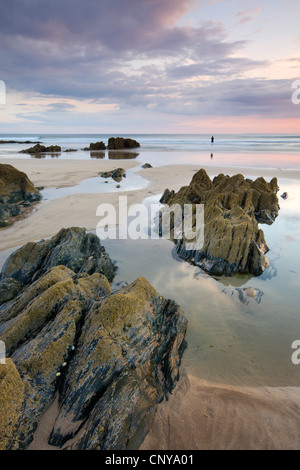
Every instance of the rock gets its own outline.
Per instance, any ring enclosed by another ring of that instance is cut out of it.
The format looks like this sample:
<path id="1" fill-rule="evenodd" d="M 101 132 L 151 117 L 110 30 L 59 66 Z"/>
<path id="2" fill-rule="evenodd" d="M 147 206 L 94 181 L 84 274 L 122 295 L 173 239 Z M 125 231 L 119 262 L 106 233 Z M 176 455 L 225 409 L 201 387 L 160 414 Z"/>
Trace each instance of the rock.
<path id="1" fill-rule="evenodd" d="M 75 227 L 76 228 L 61 229 L 58 234 L 50 239 L 41 241 L 37 243 L 32 242 L 28 243 L 16 251 L 8 258 L 3 267 L 0 279 L 0 286 L 3 279 L 12 278 L 23 284 L 30 284 L 40 277 L 54 266 L 63 265 L 71 269 L 78 274 L 85 273 L 89 274 L 98 273 L 103 273 L 109 281 L 112 281 L 115 271 L 115 267 L 110 259 L 107 255 L 97 236 L 90 233 L 86 234 L 85 230 L 81 228 Z"/>
<path id="2" fill-rule="evenodd" d="M 7 359 L 5 365 L 0 365 L 0 417 L 1 415 L 0 424 L 0 450 L 7 450 L 15 448 L 14 443 L 15 436 L 21 422 L 22 412 L 24 402 L 25 386 L 15 365 L 11 359 Z"/>
<path id="3" fill-rule="evenodd" d="M 286 199 L 289 197 L 287 192 L 284 192 L 281 196 L 281 198 Z"/>
<path id="4" fill-rule="evenodd" d="M 33 147 L 20 151 L 19 153 L 31 154 L 50 153 L 56 153 L 61 152 L 61 147 L 57 145 L 52 145 L 48 147 L 45 146 L 40 144 L 38 144 Z"/>
<path id="5" fill-rule="evenodd" d="M 168 393 L 172 390 L 178 377 L 178 371 L 187 322 L 177 304 L 162 298 L 145 279 L 139 278 L 129 286 L 99 302 L 94 304 L 84 323 L 74 356 L 69 364 L 67 373 L 61 389 L 59 413 L 49 442 L 53 445 L 62 446 L 70 439 L 75 437 L 70 447 L 74 449 L 119 449 L 138 448 L 150 427 L 156 404 Z M 84 423 L 83 431 L 78 433 Z"/>
<path id="6" fill-rule="evenodd" d="M 8 140 L 0 140 L 0 144 L 40 144 L 40 142 L 38 141 L 34 142 L 36 141 L 28 141 L 30 140 L 24 141 Z"/>
<path id="7" fill-rule="evenodd" d="M 0 306 L 4 303 L 12 299 L 22 290 L 23 286 L 24 285 L 15 279 L 11 278 L 5 278 L 1 281 L 0 279 Z"/>
<path id="8" fill-rule="evenodd" d="M 194 176 L 189 186 L 183 187 L 177 192 L 166 190 L 159 202 L 169 205 L 178 204 L 182 207 L 186 204 L 203 204 L 204 208 L 205 234 L 204 245 L 201 249 L 187 250 L 185 234 L 182 239 L 177 240 L 173 237 L 176 244 L 176 250 L 180 257 L 195 264 L 211 274 L 218 275 L 224 274 L 230 276 L 236 273 L 248 273 L 259 276 L 269 264 L 265 256 L 268 250 L 263 231 L 258 226 L 258 222 L 272 224 L 279 212 L 278 198 L 275 194 L 278 190 L 277 179 L 273 178 L 269 184 L 262 178 L 257 178 L 254 182 L 238 174 L 231 177 L 220 174 L 211 181 L 204 169 L 200 170 Z M 195 229 L 195 217 L 194 214 L 191 223 L 193 229 Z M 163 214 L 170 212 L 169 207 L 163 209 Z M 162 220 L 160 216 L 160 232 L 163 228 Z M 174 229 L 174 222 L 171 218 L 171 229 Z"/>
<path id="9" fill-rule="evenodd" d="M 0 227 L 2 224 L 5 226 L 10 224 L 9 218 L 19 215 L 26 212 L 26 207 L 31 207 L 33 203 L 39 201 L 42 197 L 40 193 L 30 181 L 25 173 L 19 171 L 11 165 L 4 164 L 0 164 Z"/>
<path id="10" fill-rule="evenodd" d="M 180 361 L 183 350 L 187 322 L 179 306 L 173 301 L 162 298 L 145 279 L 141 278 L 113 294 L 107 279 L 102 273 L 76 272 L 65 266 L 54 266 L 44 273 L 45 259 L 31 276 L 31 281 L 17 296 L 0 306 L 0 340 L 5 342 L 8 356 L 7 365 L 0 367 L 0 449 L 27 449 L 43 414 L 58 395 L 59 410 L 51 435 L 49 443 L 58 447 L 77 449 L 123 449 L 138 448 L 150 428 L 157 403 L 173 389 L 178 378 Z M 87 238 L 75 230 L 83 245 L 88 244 L 91 258 L 93 248 Z M 49 267 L 57 246 L 50 239 Z M 36 257 L 34 249 L 41 249 L 46 242 L 42 241 L 33 246 L 33 261 Z M 77 266 L 76 259 L 72 265 Z"/>
<path id="11" fill-rule="evenodd" d="M 147 163 L 146 162 L 143 166 L 142 164 L 142 168 L 145 169 L 149 168 L 153 168 L 151 164 Z"/>
<path id="12" fill-rule="evenodd" d="M 64 150 L 64 152 L 68 153 L 69 152 L 76 152 L 79 150 L 77 149 L 73 149 L 72 148 Z"/>
<path id="13" fill-rule="evenodd" d="M 108 178 L 112 177 L 115 181 L 119 182 L 123 179 L 121 178 L 126 178 L 126 172 L 125 170 L 121 168 L 117 168 L 117 169 L 105 172 L 98 173 L 100 174 L 98 175 L 104 178 Z"/>
<path id="14" fill-rule="evenodd" d="M 106 149 L 104 142 L 100 141 L 101 142 L 90 143 L 90 146 L 83 149 L 83 150 L 87 151 L 91 151 L 104 150 Z"/>
<path id="15" fill-rule="evenodd" d="M 108 141 L 108 147 L 106 147 L 110 150 L 125 149 L 137 148 L 141 146 L 140 145 L 135 139 L 116 137 L 118 138 L 110 137 Z"/>

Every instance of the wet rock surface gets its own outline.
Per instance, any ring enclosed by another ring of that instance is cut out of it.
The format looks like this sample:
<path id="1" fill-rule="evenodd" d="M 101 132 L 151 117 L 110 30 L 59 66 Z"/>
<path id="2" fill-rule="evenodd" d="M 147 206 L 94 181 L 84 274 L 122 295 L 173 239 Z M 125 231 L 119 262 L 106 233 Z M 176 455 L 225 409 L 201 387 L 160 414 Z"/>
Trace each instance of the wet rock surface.
<path id="1" fill-rule="evenodd" d="M 31 182 L 25 173 L 19 171 L 11 165 L 4 164 L 0 164 L 0 227 L 4 227 L 12 224 L 10 218 L 26 213 L 32 204 L 42 199 L 42 197 L 40 193 Z"/>
<path id="2" fill-rule="evenodd" d="M 259 228 L 258 223 L 273 223 L 279 212 L 279 207 L 277 195 L 278 188 L 277 179 L 273 178 L 269 183 L 262 178 L 258 178 L 254 181 L 244 178 L 240 173 L 231 177 L 221 174 L 211 180 L 203 168 L 195 174 L 189 186 L 183 187 L 176 193 L 166 188 L 160 202 L 169 205 L 161 212 L 167 216 L 170 211 L 170 206 L 177 204 L 182 207 L 186 204 L 192 205 L 193 210 L 189 223 L 194 231 L 196 227 L 196 204 L 204 204 L 204 245 L 200 248 L 194 242 L 195 249 L 186 249 L 187 241 L 185 232 L 181 239 L 176 239 L 173 233 L 173 240 L 176 244 L 176 250 L 180 257 L 199 266 L 210 274 L 231 276 L 237 273 L 248 273 L 257 276 L 261 274 L 269 264 L 265 256 L 269 249 L 266 243 L 263 231 Z M 159 220 L 159 227 L 161 234 L 163 231 L 163 220 L 162 216 Z M 174 218 L 171 217 L 171 228 L 174 232 Z"/>
<path id="3" fill-rule="evenodd" d="M 179 306 L 173 301 L 162 298 L 145 279 L 141 278 L 113 293 L 105 273 L 111 276 L 111 271 L 95 260 L 96 241 L 81 229 L 76 228 L 62 231 L 50 240 L 23 247 L 11 256 L 4 267 L 1 277 L 1 283 L 14 282 L 20 283 L 0 307 L 0 338 L 6 345 L 8 359 L 6 365 L 0 366 L 0 403 L 1 410 L 0 449 L 26 449 L 31 442 L 42 415 L 58 395 L 58 413 L 49 440 L 49 445 L 74 449 L 123 449 L 138 448 L 149 429 L 158 402 L 173 389 L 178 378 L 180 360 L 183 349 L 187 322 Z M 98 255 L 112 265 L 107 255 L 102 252 L 98 246 Z M 48 242 L 48 254 L 43 250 Z M 68 244 L 71 248 L 67 257 Z"/>

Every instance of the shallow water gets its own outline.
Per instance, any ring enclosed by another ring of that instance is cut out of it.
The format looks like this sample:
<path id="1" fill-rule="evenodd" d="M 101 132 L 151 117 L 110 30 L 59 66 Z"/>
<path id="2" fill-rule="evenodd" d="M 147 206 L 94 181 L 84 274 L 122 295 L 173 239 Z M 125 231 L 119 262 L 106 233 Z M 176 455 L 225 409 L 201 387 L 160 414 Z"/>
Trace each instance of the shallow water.
<path id="1" fill-rule="evenodd" d="M 215 382 L 254 386 L 262 385 L 275 386 L 300 386 L 300 367 L 293 364 L 291 360 L 292 351 L 291 346 L 293 341 L 300 338 L 300 312 L 299 303 L 300 281 L 300 184 L 286 180 L 279 180 L 280 192 L 287 191 L 290 195 L 287 200 L 280 199 L 280 214 L 272 226 L 262 225 L 270 250 L 267 256 L 271 264 L 262 276 L 256 278 L 251 276 L 238 276 L 214 279 L 198 268 L 180 260 L 176 255 L 173 243 L 166 240 L 107 240 L 102 243 L 119 267 L 113 287 L 118 288 L 124 281 L 131 282 L 139 276 L 145 276 L 163 296 L 174 299 L 180 304 L 189 321 L 187 336 L 188 347 L 184 354 L 183 363 L 188 372 L 200 378 Z M 240 289 L 247 289 L 248 293 L 257 292 L 256 298 L 246 295 Z M 157 198 L 151 197 L 145 203 L 157 202 Z"/>

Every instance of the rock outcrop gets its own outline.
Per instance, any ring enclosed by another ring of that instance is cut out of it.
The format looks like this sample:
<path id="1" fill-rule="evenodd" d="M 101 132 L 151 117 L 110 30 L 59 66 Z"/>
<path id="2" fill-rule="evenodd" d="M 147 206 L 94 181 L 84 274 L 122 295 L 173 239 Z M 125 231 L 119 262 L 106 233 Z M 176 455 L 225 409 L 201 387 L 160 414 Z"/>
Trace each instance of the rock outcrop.
<path id="1" fill-rule="evenodd" d="M 138 148 L 141 145 L 136 140 L 128 138 L 116 137 L 118 138 L 110 137 L 108 141 L 108 145 L 107 147 L 109 150 L 126 149 Z"/>
<path id="2" fill-rule="evenodd" d="M 139 447 L 150 427 L 157 403 L 172 390 L 178 378 L 179 368 L 187 322 L 179 306 L 175 302 L 162 298 L 143 277 L 116 292 L 111 292 L 111 287 L 97 258 L 95 248 L 96 242 L 88 235 L 83 236 L 82 229 L 70 229 L 59 234 L 50 241 L 23 247 L 11 256 L 3 269 L 4 282 L 8 279 L 18 279 L 22 286 L 11 298 L 0 306 L 0 340 L 5 341 L 8 359 L 5 366 L 0 366 L 0 449 L 26 449 L 31 441 L 42 416 L 57 396 L 59 406 L 55 424 L 49 437 L 49 444 L 59 448 L 86 449 L 127 449 Z M 78 256 L 74 251 L 74 242 L 71 237 L 77 238 Z M 46 242 L 49 250 L 48 257 L 44 251 Z M 65 256 L 69 245 L 71 246 L 69 256 Z M 89 250 L 92 259 L 86 259 Z M 31 258 L 34 265 L 29 266 Z"/>
<path id="3" fill-rule="evenodd" d="M 104 142 L 100 141 L 101 142 L 90 143 L 90 146 L 83 149 L 83 150 L 88 151 L 101 151 L 106 149 Z"/>
<path id="4" fill-rule="evenodd" d="M 33 203 L 39 201 L 42 197 L 40 193 L 31 182 L 25 173 L 19 171 L 11 165 L 4 164 L 0 164 L 0 227 L 4 227 L 10 225 L 10 218 L 20 215 L 26 212 Z"/>
<path id="5" fill-rule="evenodd" d="M 245 178 L 239 174 L 231 177 L 220 174 L 211 181 L 206 172 L 202 169 L 195 174 L 189 186 L 183 187 L 176 193 L 167 189 L 161 199 L 161 203 L 169 205 L 163 211 L 164 215 L 170 212 L 169 207 L 177 203 L 182 207 L 186 204 L 192 205 L 193 211 L 191 226 L 195 230 L 195 204 L 204 204 L 204 244 L 201 249 L 187 250 L 185 234 L 179 240 L 173 237 L 179 256 L 199 266 L 209 273 L 216 275 L 224 274 L 228 276 L 238 273 L 249 273 L 257 276 L 261 274 L 268 265 L 265 255 L 268 250 L 263 231 L 258 227 L 258 222 L 272 224 L 279 212 L 278 199 L 276 195 L 278 190 L 277 179 L 273 178 L 268 184 L 263 178 L 258 178 L 254 181 Z M 174 219 L 171 218 L 171 229 L 174 230 Z M 162 231 L 162 216 L 159 222 Z"/>
<path id="6" fill-rule="evenodd" d="M 39 144 L 36 144 L 36 145 L 30 148 L 21 151 L 18 153 L 31 154 L 50 153 L 56 153 L 61 152 L 61 147 L 57 145 L 52 145 L 47 147 L 43 145 Z"/>

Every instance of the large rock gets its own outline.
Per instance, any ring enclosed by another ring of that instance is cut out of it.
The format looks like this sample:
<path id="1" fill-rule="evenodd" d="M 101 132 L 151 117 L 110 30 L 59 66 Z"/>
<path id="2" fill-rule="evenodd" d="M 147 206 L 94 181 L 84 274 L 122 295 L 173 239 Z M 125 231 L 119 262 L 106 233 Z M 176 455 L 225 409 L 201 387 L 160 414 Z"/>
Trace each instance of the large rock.
<path id="1" fill-rule="evenodd" d="M 106 147 L 110 150 L 125 149 L 137 148 L 141 146 L 140 145 L 136 140 L 128 138 L 116 137 L 118 138 L 111 137 L 108 141 L 108 147 Z"/>
<path id="2" fill-rule="evenodd" d="M 39 201 L 42 197 L 40 193 L 31 182 L 25 173 L 21 172 L 12 166 L 5 164 L 0 164 L 0 228 L 11 224 L 10 218 L 21 214 L 27 211 L 30 206 L 35 202 Z"/>
<path id="3" fill-rule="evenodd" d="M 10 300 L 0 305 L 0 340 L 5 341 L 8 359 L 7 366 L 0 366 L 0 449 L 26 449 L 32 440 L 36 429 L 43 414 L 58 395 L 59 410 L 49 441 L 53 446 L 77 449 L 126 449 L 139 447 L 150 427 L 157 403 L 173 389 L 178 378 L 180 361 L 183 348 L 187 322 L 179 306 L 175 302 L 162 298 L 145 279 L 141 278 L 117 292 L 111 293 L 111 287 L 106 277 L 93 268 L 90 273 L 81 269 L 77 272 L 63 265 L 55 266 L 44 272 L 45 265 L 42 261 L 34 276 L 26 268 L 23 275 L 18 266 L 17 277 L 31 281 Z M 5 412 L 1 408 L 2 399 Z M 51 259 L 55 248 L 50 253 Z"/>
<path id="4" fill-rule="evenodd" d="M 100 150 L 101 151 L 106 149 L 104 142 L 100 141 L 101 142 L 90 143 L 89 147 L 84 148 L 83 150 L 88 151 L 96 151 Z"/>
<path id="5" fill-rule="evenodd" d="M 43 145 L 39 144 L 36 144 L 36 145 L 30 148 L 21 151 L 18 153 L 31 154 L 50 153 L 57 153 L 61 152 L 61 147 L 57 145 L 52 145 L 47 147 Z"/>
<path id="6" fill-rule="evenodd" d="M 183 187 L 176 193 L 167 189 L 161 198 L 161 202 L 169 206 L 163 210 L 164 215 L 170 212 L 170 206 L 178 204 L 182 207 L 186 204 L 194 205 L 193 209 L 192 228 L 195 229 L 195 204 L 204 204 L 204 244 L 201 249 L 190 250 L 186 248 L 187 241 L 185 235 L 180 239 L 174 239 L 179 256 L 199 266 L 209 273 L 217 275 L 232 275 L 236 273 L 248 273 L 259 276 L 269 264 L 265 256 L 268 250 L 263 231 L 258 227 L 258 222 L 272 224 L 279 212 L 278 199 L 276 195 L 278 190 L 277 179 L 273 178 L 269 184 L 262 178 L 258 178 L 254 181 L 245 178 L 239 174 L 231 177 L 221 174 L 211 180 L 203 169 L 195 174 L 189 186 Z M 160 231 L 163 231 L 163 218 L 160 217 Z M 171 230 L 174 230 L 174 220 L 171 216 Z"/>
<path id="7" fill-rule="evenodd" d="M 107 255 L 97 236 L 91 233 L 87 234 L 83 228 L 73 227 L 74 228 L 62 229 L 52 238 L 35 243 L 31 241 L 19 249 L 10 256 L 5 263 L 2 270 L 0 280 L 0 293 L 2 279 L 12 278 L 23 284 L 28 284 L 33 282 L 47 271 L 54 266 L 63 265 L 71 269 L 76 273 L 83 273 L 92 274 L 96 272 L 103 273 L 111 282 L 114 276 L 115 267 L 110 259 Z"/>

